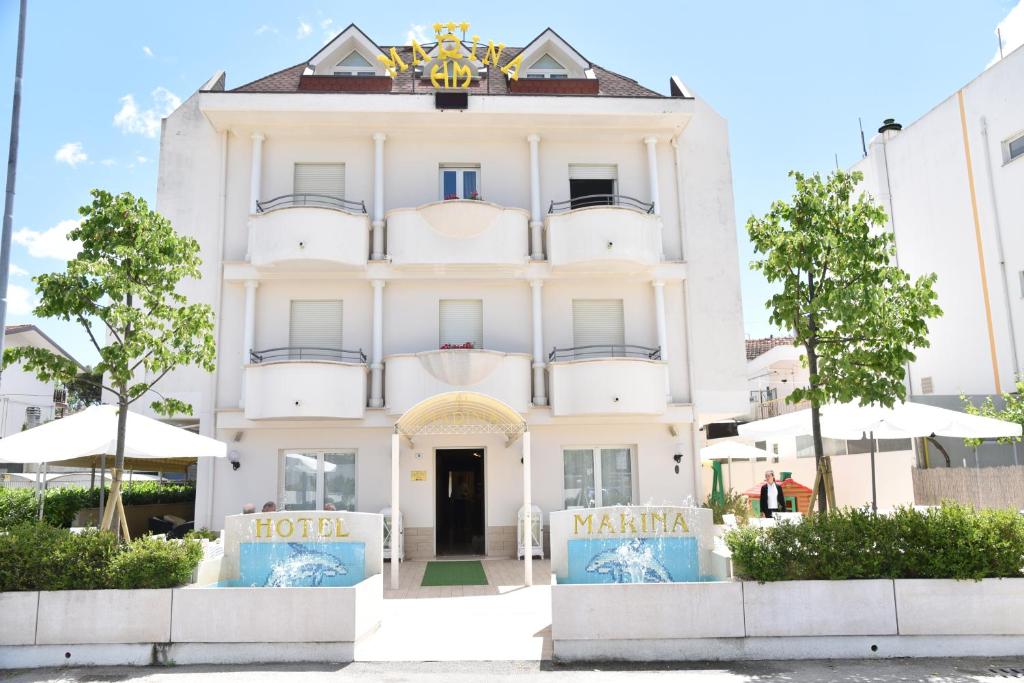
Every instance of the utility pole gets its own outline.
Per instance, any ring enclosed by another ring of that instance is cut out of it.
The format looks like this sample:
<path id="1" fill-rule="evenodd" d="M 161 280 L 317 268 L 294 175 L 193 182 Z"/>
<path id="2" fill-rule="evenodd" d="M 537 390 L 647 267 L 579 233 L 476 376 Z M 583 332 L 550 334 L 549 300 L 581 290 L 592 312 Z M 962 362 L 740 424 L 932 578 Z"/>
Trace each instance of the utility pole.
<path id="1" fill-rule="evenodd" d="M 14 85 L 10 139 L 2 233 L 0 237 L 0 358 L 2 358 L 5 341 L 8 284 L 15 190 L 21 102 L 21 92 L 24 56 L 25 30 L 27 7 L 27 0 L 20 0 L 20 9 L 16 65 Z"/>

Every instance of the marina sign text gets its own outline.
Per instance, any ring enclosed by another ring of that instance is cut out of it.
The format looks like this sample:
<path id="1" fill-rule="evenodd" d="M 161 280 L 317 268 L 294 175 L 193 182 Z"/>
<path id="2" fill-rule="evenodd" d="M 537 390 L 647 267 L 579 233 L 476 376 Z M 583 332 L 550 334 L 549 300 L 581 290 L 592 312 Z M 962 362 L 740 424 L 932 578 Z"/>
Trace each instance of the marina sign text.
<path id="1" fill-rule="evenodd" d="M 429 72 L 431 84 L 436 88 L 469 88 L 473 78 L 472 62 L 478 61 L 485 66 L 497 68 L 512 80 L 518 80 L 523 55 L 518 55 L 502 68 L 498 63 L 506 45 L 489 41 L 484 49 L 478 35 L 473 35 L 469 46 L 454 33 L 459 28 L 464 35 L 471 25 L 466 22 L 445 24 L 437 23 L 433 25 L 438 53 L 432 58 L 416 40 L 411 40 L 412 57 L 411 64 L 414 68 L 422 65 L 432 64 Z M 391 47 L 389 55 L 378 55 L 377 59 L 384 65 L 388 75 L 394 79 L 398 73 L 407 71 L 410 66 L 401 59 L 396 47 Z"/>
<path id="2" fill-rule="evenodd" d="M 290 518 L 284 517 L 276 519 L 269 518 L 253 520 L 255 538 L 280 538 L 284 539 L 297 538 L 338 538 L 350 536 L 344 526 L 344 520 L 339 517 L 304 517 Z"/>
<path id="3" fill-rule="evenodd" d="M 626 511 L 616 514 L 601 514 L 598 518 L 593 514 L 583 514 L 577 513 L 573 515 L 573 535 L 612 534 L 656 534 L 689 533 L 689 529 L 683 514 L 679 512 L 666 510 L 662 512 L 638 512 Z"/>

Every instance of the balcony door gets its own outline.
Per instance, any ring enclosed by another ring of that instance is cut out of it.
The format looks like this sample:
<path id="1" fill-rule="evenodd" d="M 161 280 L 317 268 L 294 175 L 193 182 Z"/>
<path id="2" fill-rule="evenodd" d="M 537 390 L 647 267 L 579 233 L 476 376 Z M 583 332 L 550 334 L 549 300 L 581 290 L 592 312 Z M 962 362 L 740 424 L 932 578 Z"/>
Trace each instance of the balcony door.
<path id="1" fill-rule="evenodd" d="M 610 205 L 614 203 L 614 196 L 617 192 L 617 169 L 616 165 L 596 164 L 569 164 L 569 173 L 571 209 L 584 208 L 590 206 Z"/>
<path id="2" fill-rule="evenodd" d="M 573 313 L 573 342 L 576 357 L 608 357 L 623 354 L 625 341 L 623 299 L 574 299 L 572 303 Z"/>
<path id="3" fill-rule="evenodd" d="M 295 360 L 301 359 L 340 360 L 343 336 L 343 300 L 292 300 L 290 306 L 290 321 L 289 337 L 290 357 Z"/>

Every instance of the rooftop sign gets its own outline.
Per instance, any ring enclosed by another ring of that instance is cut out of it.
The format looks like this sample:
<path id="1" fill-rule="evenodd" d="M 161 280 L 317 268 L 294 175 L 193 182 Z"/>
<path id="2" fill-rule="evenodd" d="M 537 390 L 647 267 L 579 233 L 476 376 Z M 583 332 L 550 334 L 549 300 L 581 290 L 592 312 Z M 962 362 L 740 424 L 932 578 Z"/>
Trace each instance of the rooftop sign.
<path id="1" fill-rule="evenodd" d="M 436 42 L 424 45 L 432 51 L 435 45 L 438 53 L 433 57 L 416 40 L 411 40 L 412 57 L 411 64 L 415 68 L 422 64 L 424 71 L 430 63 L 430 80 L 433 87 L 439 89 L 468 88 L 473 80 L 474 70 L 471 63 L 478 61 L 485 66 L 497 68 L 512 80 L 518 80 L 523 56 L 518 55 L 503 67 L 498 66 L 505 44 L 488 41 L 486 49 L 481 45 L 479 36 L 473 35 L 468 43 L 455 35 L 456 29 L 460 29 L 464 36 L 470 25 L 466 22 L 444 24 L 436 22 L 433 26 Z M 377 59 L 384 65 L 388 75 L 393 78 L 400 72 L 408 71 L 409 65 L 402 60 L 396 48 L 392 47 L 389 55 L 378 55 Z"/>

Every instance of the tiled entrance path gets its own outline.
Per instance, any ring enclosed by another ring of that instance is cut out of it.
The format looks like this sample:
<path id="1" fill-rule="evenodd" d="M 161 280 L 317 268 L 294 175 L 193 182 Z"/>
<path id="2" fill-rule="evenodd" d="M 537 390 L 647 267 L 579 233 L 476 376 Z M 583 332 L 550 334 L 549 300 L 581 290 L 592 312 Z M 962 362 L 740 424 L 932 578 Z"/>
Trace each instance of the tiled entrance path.
<path id="1" fill-rule="evenodd" d="M 523 587 L 523 562 L 509 559 L 486 559 L 481 561 L 488 579 L 488 586 L 420 587 L 426 564 L 423 560 L 402 562 L 399 591 L 386 590 L 381 628 L 355 646 L 355 659 L 362 661 L 414 661 L 521 660 L 536 661 L 550 658 L 550 566 L 548 560 L 534 560 L 533 571 L 535 586 Z M 385 564 L 384 577 L 387 587 L 389 567 Z"/>

